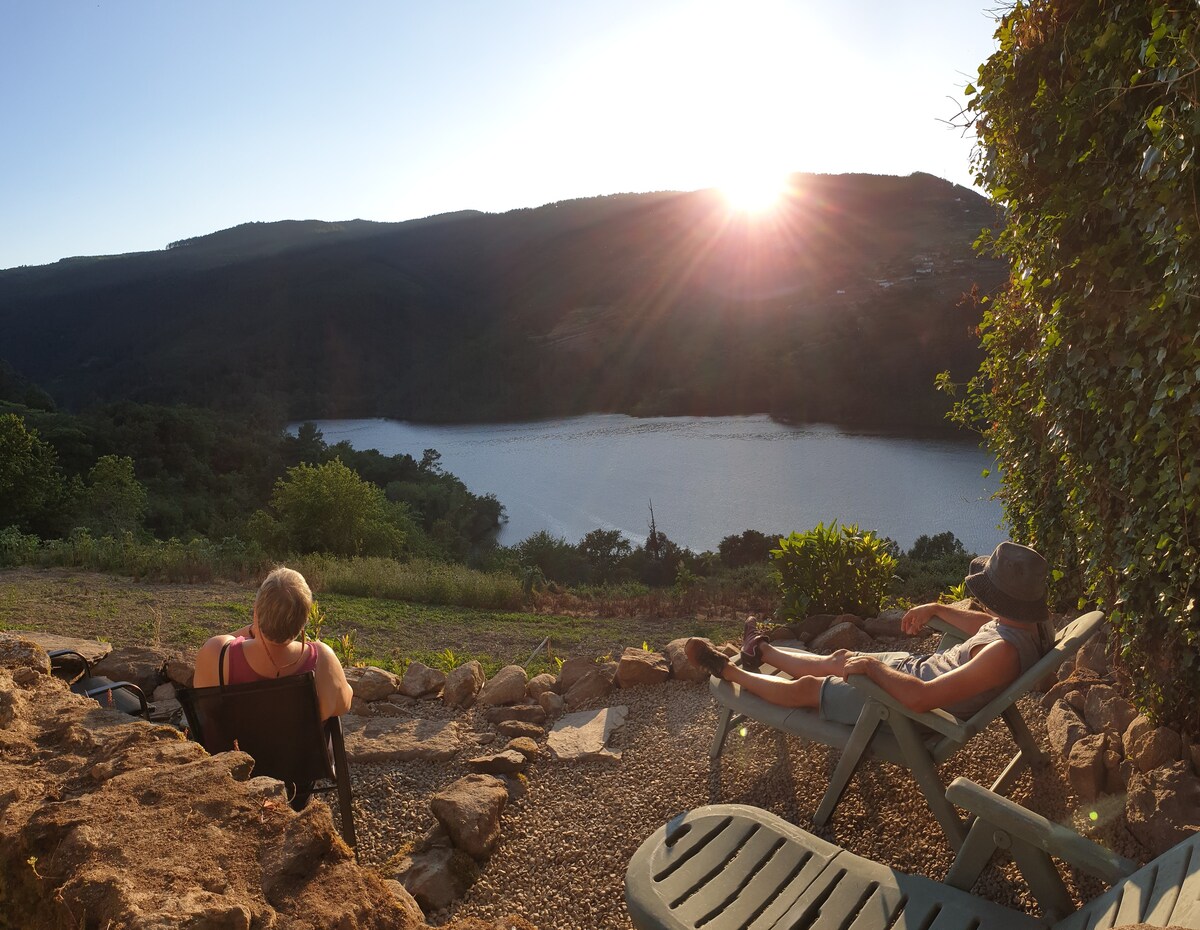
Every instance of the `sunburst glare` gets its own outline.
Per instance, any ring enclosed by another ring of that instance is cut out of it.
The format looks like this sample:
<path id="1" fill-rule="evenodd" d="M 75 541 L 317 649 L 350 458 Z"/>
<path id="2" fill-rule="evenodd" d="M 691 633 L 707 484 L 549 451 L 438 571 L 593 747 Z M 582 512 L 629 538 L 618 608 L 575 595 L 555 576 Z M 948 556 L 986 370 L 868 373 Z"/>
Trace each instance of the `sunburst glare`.
<path id="1" fill-rule="evenodd" d="M 787 177 L 781 173 L 770 171 L 760 171 L 752 169 L 719 184 L 719 189 L 731 208 L 740 212 L 756 214 L 767 212 L 777 206 L 788 189 Z"/>

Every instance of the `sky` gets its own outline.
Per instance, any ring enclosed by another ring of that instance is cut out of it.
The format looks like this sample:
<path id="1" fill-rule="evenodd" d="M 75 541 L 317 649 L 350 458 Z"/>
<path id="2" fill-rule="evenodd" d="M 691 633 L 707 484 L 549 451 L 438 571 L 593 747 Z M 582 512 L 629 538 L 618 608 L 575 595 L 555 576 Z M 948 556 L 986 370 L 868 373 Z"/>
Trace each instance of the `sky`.
<path id="1" fill-rule="evenodd" d="M 908 174 L 919 170 L 969 186 L 971 139 L 950 125 L 979 66 L 994 50 L 995 5 L 961 0 L 821 0 L 419 0 L 99 0 L 3 0 L 0 8 L 0 268 L 49 263 L 64 257 L 161 249 L 171 242 L 252 221 L 293 219 L 398 221 L 463 209 L 497 212 L 599 194 L 744 185 L 794 172 Z"/>

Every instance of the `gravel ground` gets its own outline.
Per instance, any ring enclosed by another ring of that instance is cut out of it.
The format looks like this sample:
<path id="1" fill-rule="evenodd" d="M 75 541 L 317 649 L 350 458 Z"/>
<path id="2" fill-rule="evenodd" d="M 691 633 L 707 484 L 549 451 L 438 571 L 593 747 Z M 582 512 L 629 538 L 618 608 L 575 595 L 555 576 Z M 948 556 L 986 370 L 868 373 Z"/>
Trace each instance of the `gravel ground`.
<path id="1" fill-rule="evenodd" d="M 609 703 L 629 705 L 627 724 L 613 735 L 613 748 L 622 751 L 620 762 L 560 763 L 544 758 L 530 766 L 528 794 L 504 810 L 501 844 L 466 897 L 445 913 L 427 915 L 433 925 L 462 916 L 494 919 L 515 912 L 543 930 L 627 930 L 631 926 L 623 897 L 623 872 L 633 852 L 651 832 L 678 812 L 709 803 L 732 802 L 759 806 L 852 851 L 904 871 L 943 879 L 954 856 L 915 783 L 904 769 L 870 761 L 860 769 L 827 827 L 815 828 L 810 820 L 827 785 L 837 754 L 753 723 L 729 737 L 722 759 L 711 764 L 707 753 L 716 727 L 716 709 L 706 685 L 672 681 L 660 686 L 614 692 Z M 459 761 L 446 764 L 359 765 L 354 767 L 356 821 L 361 860 L 387 874 L 386 863 L 435 825 L 428 803 L 430 795 L 468 772 Z M 959 774 L 990 785 L 1016 750 L 1006 727 L 999 721 L 940 769 L 946 784 Z M 1072 823 L 1076 804 L 1060 765 L 1025 774 L 1010 795 L 1018 802 L 1055 820 Z M 975 891 L 995 901 L 1036 914 L 1036 906 L 1013 865 L 988 868 Z M 1034 698 L 1025 698 L 1020 707 L 1041 745 L 1045 746 L 1044 713 Z M 1136 858 L 1119 822 L 1113 822 L 1097 838 Z M 1067 875 L 1068 887 L 1077 900 L 1092 898 L 1102 886 Z M 481 736 L 492 730 L 470 712 L 462 719 Z M 425 716 L 449 715 L 439 704 L 420 705 Z"/>

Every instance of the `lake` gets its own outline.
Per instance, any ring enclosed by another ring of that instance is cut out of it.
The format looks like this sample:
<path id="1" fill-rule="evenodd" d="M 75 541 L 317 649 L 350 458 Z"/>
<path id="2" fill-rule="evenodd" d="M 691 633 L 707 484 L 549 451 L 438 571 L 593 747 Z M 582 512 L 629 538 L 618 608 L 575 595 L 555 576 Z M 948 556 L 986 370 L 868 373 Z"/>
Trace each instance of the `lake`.
<path id="1" fill-rule="evenodd" d="M 330 445 L 346 439 L 356 449 L 374 448 L 385 454 L 408 453 L 418 459 L 427 447 L 441 452 L 443 468 L 461 478 L 472 492 L 495 494 L 509 515 L 498 539 L 509 546 L 543 529 L 574 543 L 593 528 L 618 529 L 638 545 L 647 537 L 651 501 L 657 526 L 673 541 L 694 551 L 715 550 L 721 538 L 748 529 L 785 534 L 835 520 L 874 530 L 908 548 L 918 536 L 951 530 L 969 550 L 987 554 L 1004 537 L 1000 504 L 990 499 L 999 484 L 991 456 L 970 443 L 859 434 L 824 425 L 783 425 L 766 416 L 637 418 L 621 415 L 589 415 L 565 419 L 505 424 L 429 425 L 380 419 L 314 421 Z"/>

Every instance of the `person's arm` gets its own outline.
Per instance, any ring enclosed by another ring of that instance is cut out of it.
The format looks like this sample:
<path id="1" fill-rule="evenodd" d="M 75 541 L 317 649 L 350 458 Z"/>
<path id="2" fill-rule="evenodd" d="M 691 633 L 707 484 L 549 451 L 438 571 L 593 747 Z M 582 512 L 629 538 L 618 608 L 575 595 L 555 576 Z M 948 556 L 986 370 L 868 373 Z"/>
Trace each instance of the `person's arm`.
<path id="1" fill-rule="evenodd" d="M 926 681 L 886 665 L 870 655 L 855 655 L 845 662 L 844 677 L 863 673 L 906 707 L 917 712 L 951 706 L 970 699 L 986 691 L 1009 684 L 1020 674 L 1020 663 L 1017 651 L 1010 643 L 1000 640 L 983 647 L 965 664 L 947 673 Z"/>
<path id="2" fill-rule="evenodd" d="M 225 634 L 212 637 L 202 646 L 197 655 L 193 683 L 195 688 L 215 686 L 219 684 L 218 669 L 218 664 L 222 647 L 227 643 L 235 640 L 235 636 Z"/>
<path id="3" fill-rule="evenodd" d="M 944 604 L 930 603 L 914 607 L 907 611 L 901 621 L 902 629 L 912 636 L 921 631 L 935 615 L 970 636 L 976 634 L 983 625 L 995 618 L 991 614 Z"/>
<path id="4" fill-rule="evenodd" d="M 325 720 L 344 714 L 349 710 L 353 694 L 339 659 L 329 646 L 319 640 L 315 643 L 318 655 L 315 671 L 318 702 L 321 719 Z"/>

